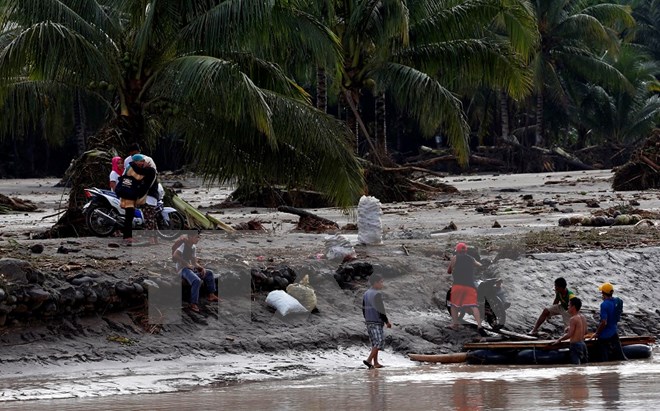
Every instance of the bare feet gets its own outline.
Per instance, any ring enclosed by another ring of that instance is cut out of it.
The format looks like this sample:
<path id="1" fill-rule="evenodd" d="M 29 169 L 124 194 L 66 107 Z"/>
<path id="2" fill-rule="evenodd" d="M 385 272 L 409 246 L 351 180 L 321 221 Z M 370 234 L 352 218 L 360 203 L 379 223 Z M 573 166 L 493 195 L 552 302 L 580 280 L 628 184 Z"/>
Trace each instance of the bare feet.
<path id="1" fill-rule="evenodd" d="M 382 368 L 385 366 L 381 365 L 383 364 L 377 363 L 372 366 L 375 368 Z"/>
<path id="2" fill-rule="evenodd" d="M 215 302 L 219 301 L 219 298 L 214 294 L 210 294 L 207 298 L 208 301 L 211 302 Z"/>
<path id="3" fill-rule="evenodd" d="M 446 327 L 453 330 L 455 331 L 458 331 L 459 329 L 459 324 L 452 324 Z"/>
<path id="4" fill-rule="evenodd" d="M 195 304 L 190 304 L 189 307 L 190 310 L 197 313 L 200 313 L 200 311 L 199 307 Z"/>

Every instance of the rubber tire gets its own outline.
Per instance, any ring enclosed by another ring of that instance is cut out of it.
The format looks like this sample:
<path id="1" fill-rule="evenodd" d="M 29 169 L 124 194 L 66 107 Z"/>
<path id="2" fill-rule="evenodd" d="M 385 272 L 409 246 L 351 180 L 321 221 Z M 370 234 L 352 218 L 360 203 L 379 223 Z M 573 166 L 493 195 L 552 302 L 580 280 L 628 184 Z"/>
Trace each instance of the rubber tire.
<path id="1" fill-rule="evenodd" d="M 90 206 L 85 215 L 85 221 L 88 229 L 95 235 L 99 237 L 106 237 L 110 235 L 114 232 L 116 228 L 116 224 L 108 224 L 107 229 L 103 230 L 96 229 L 96 224 L 94 224 L 93 217 L 94 212 L 97 210 L 104 212 L 105 214 L 112 215 L 111 208 L 98 204 L 94 204 Z"/>
<path id="2" fill-rule="evenodd" d="M 484 312 L 485 317 L 486 321 L 492 328 L 496 330 L 501 328 L 505 325 L 506 321 L 506 311 L 504 303 L 502 302 L 500 298 L 496 296 L 496 297 L 489 299 L 491 300 L 486 299 L 485 303 L 490 307 L 491 316 Z M 487 309 L 483 310 L 487 312 Z"/>
<path id="3" fill-rule="evenodd" d="M 157 220 L 157 232 L 160 237 L 167 240 L 171 240 L 179 237 L 182 231 L 185 227 L 185 220 L 182 214 L 176 211 L 169 214 L 170 220 L 170 226 L 162 231 L 163 225 L 164 224 L 162 215 L 158 213 Z"/>

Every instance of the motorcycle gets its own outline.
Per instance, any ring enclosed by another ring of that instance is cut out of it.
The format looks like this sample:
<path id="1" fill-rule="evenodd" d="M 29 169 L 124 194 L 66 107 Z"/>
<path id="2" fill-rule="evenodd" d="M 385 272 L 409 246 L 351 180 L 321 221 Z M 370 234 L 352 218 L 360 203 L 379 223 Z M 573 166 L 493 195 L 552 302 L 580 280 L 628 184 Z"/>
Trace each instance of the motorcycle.
<path id="1" fill-rule="evenodd" d="M 510 307 L 510 303 L 506 301 L 505 294 L 502 288 L 502 280 L 495 278 L 488 278 L 477 282 L 477 296 L 481 318 L 485 320 L 495 330 L 501 329 L 506 324 L 506 310 Z M 450 302 L 451 296 L 451 287 L 446 294 L 446 308 L 451 316 L 451 306 Z M 459 307 L 459 319 L 463 318 L 465 314 L 465 310 Z"/>
<path id="2" fill-rule="evenodd" d="M 82 210 L 84 215 L 87 226 L 91 232 L 100 237 L 106 237 L 112 234 L 114 231 L 123 227 L 124 223 L 125 210 L 120 207 L 120 200 L 113 191 L 96 188 L 84 189 L 86 198 L 88 198 L 88 202 L 84 205 Z M 160 237 L 166 239 L 173 239 L 179 236 L 185 225 L 185 221 L 184 216 L 175 209 L 171 207 L 165 207 L 161 199 L 156 205 L 157 211 L 156 218 L 157 228 L 157 232 Z M 140 229 L 144 227 L 145 223 L 144 217 L 140 209 L 136 208 L 133 223 L 133 229 Z M 159 192 L 163 189 L 159 184 Z"/>

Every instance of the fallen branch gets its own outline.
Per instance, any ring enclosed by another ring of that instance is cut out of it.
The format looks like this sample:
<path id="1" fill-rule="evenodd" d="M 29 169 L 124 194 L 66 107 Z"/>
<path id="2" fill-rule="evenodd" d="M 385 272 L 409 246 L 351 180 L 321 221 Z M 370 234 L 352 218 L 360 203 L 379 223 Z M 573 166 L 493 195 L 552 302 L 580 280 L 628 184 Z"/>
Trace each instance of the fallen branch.
<path id="1" fill-rule="evenodd" d="M 642 153 L 640 153 L 639 157 L 641 161 L 642 161 L 650 167 L 655 171 L 658 172 L 656 171 L 660 170 L 660 166 L 659 166 L 654 162 Z"/>
<path id="2" fill-rule="evenodd" d="M 330 225 L 339 228 L 338 224 L 333 221 L 316 215 L 307 211 L 293 207 L 287 206 L 278 206 L 278 211 L 292 214 L 300 216 L 302 218 L 310 218 L 318 221 L 325 225 Z"/>

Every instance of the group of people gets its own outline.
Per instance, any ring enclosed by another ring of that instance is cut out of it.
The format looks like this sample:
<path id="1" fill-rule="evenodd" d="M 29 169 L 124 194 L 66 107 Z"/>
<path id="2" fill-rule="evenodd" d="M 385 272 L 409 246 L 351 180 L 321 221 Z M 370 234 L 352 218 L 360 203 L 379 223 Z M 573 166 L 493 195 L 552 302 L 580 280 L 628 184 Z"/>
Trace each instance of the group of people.
<path id="1" fill-rule="evenodd" d="M 125 220 L 122 232 L 126 245 L 133 245 L 132 228 L 136 207 L 140 206 L 145 222 L 145 228 L 151 244 L 157 244 L 157 236 L 155 235 L 157 206 L 160 196 L 158 187 L 157 168 L 152 158 L 141 153 L 141 148 L 138 144 L 134 144 L 128 148 L 128 156 L 124 159 L 118 156 L 112 158 L 112 170 L 109 176 L 109 186 L 117 195 L 120 199 L 120 205 L 125 211 Z M 202 284 L 206 287 L 208 302 L 215 302 L 219 301 L 213 272 L 202 265 L 197 257 L 196 246 L 200 239 L 201 231 L 196 232 L 179 237 L 172 246 L 172 259 L 181 278 L 185 280 L 191 287 L 188 307 L 191 311 L 199 313 L 199 297 Z"/>
<path id="2" fill-rule="evenodd" d="M 580 312 L 583 303 L 567 286 L 566 280 L 560 277 L 555 280 L 555 298 L 551 306 L 544 309 L 529 334 L 538 335 L 539 328 L 549 317 L 561 315 L 567 330 L 555 343 L 570 339 L 570 356 L 573 364 L 584 364 L 588 362 L 588 352 L 584 337 L 587 336 L 588 326 L 586 318 Z M 458 314 L 459 310 L 470 310 L 474 315 L 480 336 L 486 334 L 482 327 L 475 278 L 475 269 L 482 265 L 468 254 L 468 245 L 460 241 L 455 248 L 455 255 L 451 258 L 447 273 L 452 274 L 453 282 L 450 296 L 451 328 L 455 330 L 459 327 Z M 598 287 L 603 300 L 600 306 L 600 319 L 596 331 L 589 337 L 595 339 L 601 361 L 626 360 L 619 338 L 617 328 L 622 309 L 622 300 L 613 296 L 614 288 L 611 283 L 607 282 Z M 371 345 L 369 356 L 362 362 L 369 368 L 378 368 L 382 367 L 378 360 L 378 352 L 384 348 L 384 327 L 392 328 L 387 316 L 381 293 L 384 282 L 382 275 L 375 273 L 369 277 L 370 288 L 363 294 L 362 309 Z"/>
<path id="3" fill-rule="evenodd" d="M 556 315 L 562 316 L 567 330 L 555 343 L 569 339 L 570 354 L 572 363 L 578 365 L 587 363 L 589 359 L 585 338 L 589 336 L 587 320 L 581 312 L 582 301 L 567 289 L 566 280 L 560 277 L 555 280 L 555 286 L 556 296 L 552 306 L 544 309 L 530 334 L 537 335 L 537 330 L 544 321 L 551 316 Z M 613 296 L 614 288 L 611 283 L 607 282 L 600 285 L 598 289 L 601 293 L 602 302 L 600 308 L 599 322 L 595 331 L 589 338 L 595 339 L 600 361 L 621 360 L 626 360 L 620 341 L 617 328 L 621 313 L 623 303 L 621 299 Z"/>
<path id="4" fill-rule="evenodd" d="M 109 186 L 117 195 L 120 199 L 120 205 L 125 211 L 125 220 L 122 232 L 125 245 L 133 245 L 132 230 L 136 207 L 140 206 L 142 211 L 149 243 L 154 244 L 158 242 L 155 232 L 156 227 L 157 205 L 160 196 L 158 188 L 157 169 L 156 165 L 152 158 L 141 153 L 141 149 L 138 144 L 134 144 L 128 148 L 128 156 L 124 159 L 117 156 L 112 159 L 112 170 L 109 176 Z"/>

